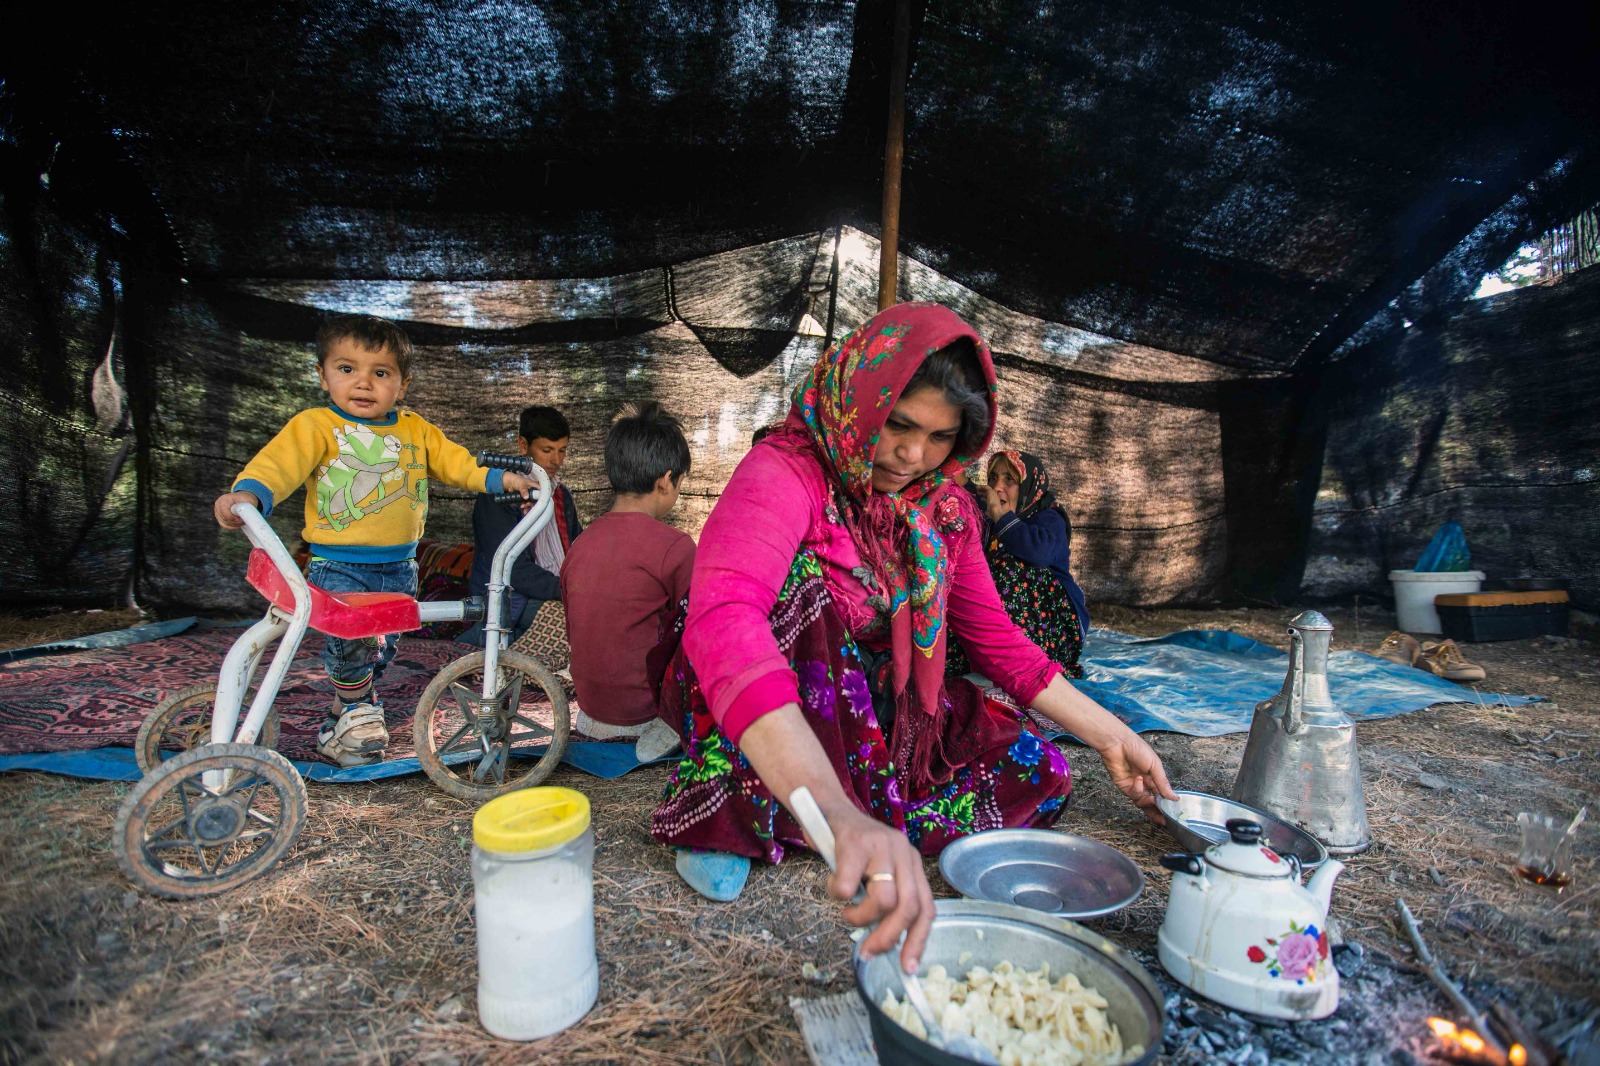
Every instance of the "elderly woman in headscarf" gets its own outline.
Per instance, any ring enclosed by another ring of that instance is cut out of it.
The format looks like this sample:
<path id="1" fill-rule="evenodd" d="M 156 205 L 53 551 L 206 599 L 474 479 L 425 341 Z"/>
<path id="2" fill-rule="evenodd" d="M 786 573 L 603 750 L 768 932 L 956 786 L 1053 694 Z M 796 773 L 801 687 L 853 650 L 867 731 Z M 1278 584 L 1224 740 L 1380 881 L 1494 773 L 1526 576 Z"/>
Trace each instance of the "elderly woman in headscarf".
<path id="1" fill-rule="evenodd" d="M 988 464 L 987 511 L 989 526 L 985 549 L 992 577 L 1008 614 L 1041 650 L 1074 677 L 1083 677 L 1079 659 L 1089 623 L 1084 594 L 1070 572 L 1071 521 L 1052 493 L 1048 474 L 1037 456 L 1014 450 L 1003 450 L 992 455 Z"/>
<path id="2" fill-rule="evenodd" d="M 934 915 L 923 859 L 961 836 L 992 828 L 1049 826 L 1059 818 L 1072 785 L 1068 760 L 1016 711 L 986 699 L 970 681 L 945 678 L 944 655 L 951 633 L 962 638 L 976 666 L 1018 702 L 1055 721 L 1098 752 L 1113 783 L 1154 820 L 1155 796 L 1172 794 L 1159 757 L 1126 725 L 1079 692 L 1006 615 L 981 552 L 980 515 L 970 495 L 946 491 L 955 472 L 986 448 L 996 416 L 994 369 L 983 338 L 950 310 L 932 304 L 904 304 L 881 312 L 824 354 L 797 387 L 788 420 L 742 460 L 705 525 L 698 547 L 681 653 L 669 669 L 662 697 L 681 730 L 685 753 L 652 820 L 655 838 L 678 849 L 677 870 L 692 887 L 711 899 L 735 898 L 754 858 L 775 862 L 807 840 L 785 804 L 798 786 L 808 787 L 835 834 L 837 863 L 830 894 L 849 900 L 865 882 L 865 898 L 843 911 L 853 925 L 879 924 L 862 944 L 869 954 L 888 950 L 906 933 L 900 963 L 914 970 Z"/>

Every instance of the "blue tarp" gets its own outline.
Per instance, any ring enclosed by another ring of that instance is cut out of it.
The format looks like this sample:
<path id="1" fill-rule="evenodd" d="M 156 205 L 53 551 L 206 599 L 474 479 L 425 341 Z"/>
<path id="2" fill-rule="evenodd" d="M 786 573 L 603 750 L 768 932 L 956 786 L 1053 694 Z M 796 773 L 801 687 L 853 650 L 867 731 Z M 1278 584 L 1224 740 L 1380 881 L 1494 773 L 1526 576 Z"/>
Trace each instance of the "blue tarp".
<path id="1" fill-rule="evenodd" d="M 254 623 L 255 619 L 227 621 L 187 616 L 168 620 L 142 624 L 118 630 L 107 631 L 74 638 L 0 651 L 0 664 L 76 651 L 128 646 L 180 634 L 192 629 L 244 628 Z"/>
<path id="2" fill-rule="evenodd" d="M 141 776 L 131 748 L 109 747 L 89 750 L 0 755 L 0 772 L 15 770 L 36 770 L 83 778 L 103 780 L 138 781 Z M 633 744 L 623 743 L 575 742 L 568 745 L 562 761 L 599 778 L 614 779 L 642 765 L 635 757 Z M 320 762 L 294 762 L 297 768 L 307 780 L 330 783 L 342 783 L 374 780 L 422 772 L 416 758 L 404 758 L 361 767 L 339 768 Z M 527 755 L 536 755 L 544 750 L 543 746 L 527 749 Z M 676 760 L 674 756 L 657 762 Z"/>
<path id="3" fill-rule="evenodd" d="M 136 644 L 181 633 L 195 626 L 199 621 L 195 616 L 189 616 L 166 621 L 143 624 L 124 629 L 99 633 L 0 652 L 0 664 L 72 651 L 109 648 Z"/>
<path id="4" fill-rule="evenodd" d="M 1288 653 L 1239 634 L 1221 630 L 1185 630 L 1157 638 L 1138 638 L 1102 629 L 1092 629 L 1082 655 L 1086 677 L 1073 684 L 1140 732 L 1158 730 L 1197 736 L 1212 736 L 1248 731 L 1256 705 L 1281 690 L 1287 669 Z M 1357 721 L 1395 716 L 1440 703 L 1476 703 L 1521 706 L 1544 697 L 1495 694 L 1450 682 L 1424 671 L 1355 651 L 1335 651 L 1329 655 L 1329 683 L 1334 704 Z"/>
<path id="5" fill-rule="evenodd" d="M 1156 638 L 1138 638 L 1103 629 L 1093 629 L 1083 651 L 1086 677 L 1073 684 L 1140 732 L 1162 730 L 1200 737 L 1248 731 L 1256 704 L 1280 690 L 1287 667 L 1287 653 L 1252 639 L 1223 630 L 1187 630 Z M 1487 693 L 1360 652 L 1339 650 L 1329 657 L 1330 686 L 1334 702 L 1355 720 L 1391 717 L 1440 703 L 1477 703 L 1521 706 L 1544 697 Z M 129 748 L 102 749 L 0 756 L 0 771 L 32 769 L 94 779 L 135 781 L 141 777 Z M 631 743 L 569 743 L 563 761 L 595 776 L 612 780 L 640 766 Z M 366 781 L 420 772 L 418 761 L 410 757 L 362 767 L 340 769 L 317 761 L 294 764 L 308 780 L 327 782 Z M 194 625 L 194 619 L 182 619 L 84 639 L 139 635 L 94 646 L 110 646 L 153 638 L 157 627 Z"/>

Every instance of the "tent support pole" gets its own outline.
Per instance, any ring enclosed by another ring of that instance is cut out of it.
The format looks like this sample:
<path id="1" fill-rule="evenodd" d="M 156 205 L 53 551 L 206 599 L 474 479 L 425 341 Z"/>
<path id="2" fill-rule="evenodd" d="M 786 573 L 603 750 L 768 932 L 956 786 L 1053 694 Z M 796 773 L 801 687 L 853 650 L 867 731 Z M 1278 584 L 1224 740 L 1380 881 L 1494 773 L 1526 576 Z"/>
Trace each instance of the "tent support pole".
<path id="1" fill-rule="evenodd" d="M 839 251 L 842 234 L 843 222 L 835 224 L 832 258 L 829 283 L 829 302 L 825 333 L 824 352 L 833 346 L 839 278 Z"/>
<path id="2" fill-rule="evenodd" d="M 897 266 L 905 118 L 905 87 L 908 63 L 910 8 L 909 0 L 896 0 L 893 51 L 890 84 L 890 98 L 884 166 L 878 307 L 880 311 L 895 303 L 898 283 Z"/>

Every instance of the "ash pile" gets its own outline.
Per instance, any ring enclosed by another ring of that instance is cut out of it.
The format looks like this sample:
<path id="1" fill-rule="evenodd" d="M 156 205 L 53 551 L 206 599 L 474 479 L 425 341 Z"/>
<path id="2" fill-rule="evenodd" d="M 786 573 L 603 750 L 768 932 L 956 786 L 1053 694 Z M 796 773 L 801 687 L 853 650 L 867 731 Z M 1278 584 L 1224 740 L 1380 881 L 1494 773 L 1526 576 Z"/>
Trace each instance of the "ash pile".
<path id="1" fill-rule="evenodd" d="M 1342 979 L 1338 1011 L 1322 1021 L 1290 1022 L 1244 1015 L 1197 997 L 1170 979 L 1152 953 L 1136 951 L 1164 993 L 1167 1024 L 1162 1047 L 1162 1061 L 1173 1066 L 1211 1066 L 1225 1062 L 1240 1066 L 1289 1066 L 1348 1062 L 1365 1066 L 1458 1066 L 1475 1061 L 1487 1065 L 1491 1058 L 1476 1058 L 1439 1042 L 1428 1023 L 1439 1011 L 1438 992 L 1428 978 L 1414 967 L 1376 950 L 1349 943 L 1336 948 L 1334 958 Z M 1600 1066 L 1600 1007 L 1592 1004 L 1564 1016 L 1546 1019 L 1539 1032 L 1570 1066 Z M 1502 999 L 1492 986 L 1473 986 L 1472 994 L 1480 1003 Z M 1530 1024 L 1540 1021 L 1537 1010 L 1520 1012 Z"/>

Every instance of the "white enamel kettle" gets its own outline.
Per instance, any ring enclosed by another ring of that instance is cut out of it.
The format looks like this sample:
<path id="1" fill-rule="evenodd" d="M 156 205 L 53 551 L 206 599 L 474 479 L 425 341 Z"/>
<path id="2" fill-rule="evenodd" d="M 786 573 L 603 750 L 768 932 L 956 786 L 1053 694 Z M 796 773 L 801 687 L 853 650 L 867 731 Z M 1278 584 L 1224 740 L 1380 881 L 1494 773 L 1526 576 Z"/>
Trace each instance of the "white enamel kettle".
<path id="1" fill-rule="evenodd" d="M 1174 978 L 1199 994 L 1234 1009 L 1275 1018 L 1304 1020 L 1328 1017 L 1338 1006 L 1339 978 L 1329 958 L 1330 944 L 1326 929 L 1332 885 L 1344 865 L 1331 858 L 1302 887 L 1298 860 L 1281 856 L 1262 843 L 1259 823 L 1246 819 L 1230 819 L 1226 824 L 1231 839 L 1213 845 L 1203 854 L 1181 853 L 1162 856 L 1162 865 L 1173 871 L 1168 907 L 1158 938 L 1160 962 Z"/>

